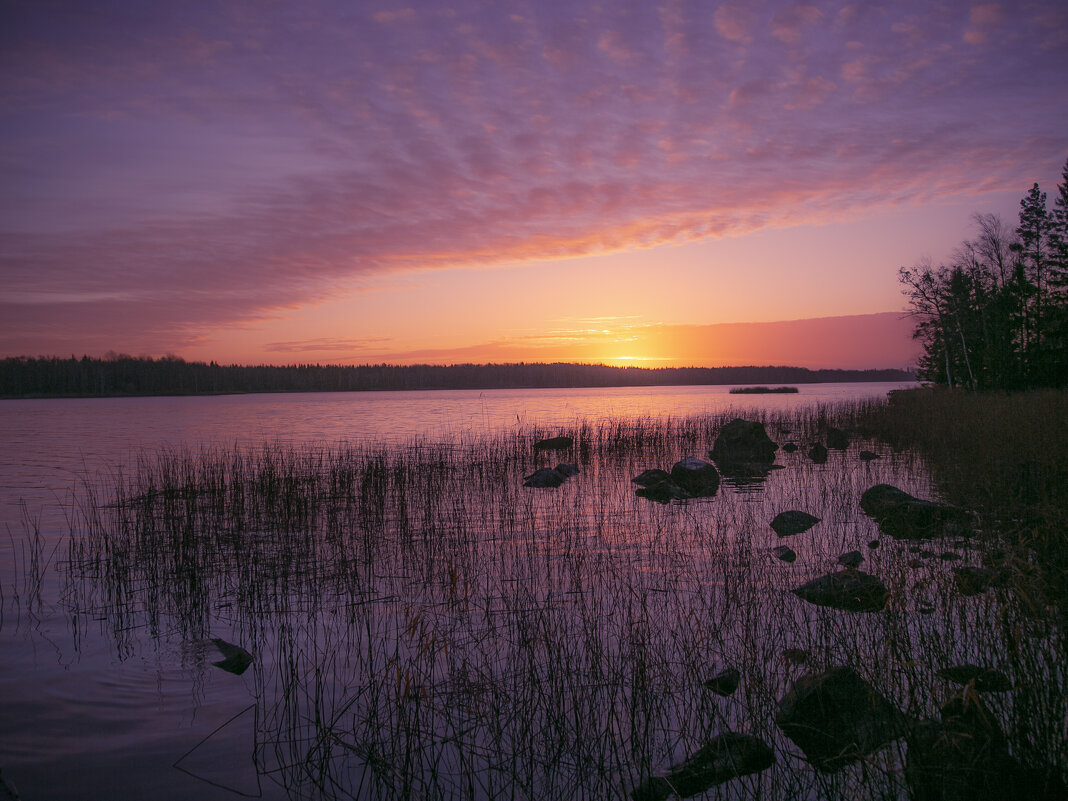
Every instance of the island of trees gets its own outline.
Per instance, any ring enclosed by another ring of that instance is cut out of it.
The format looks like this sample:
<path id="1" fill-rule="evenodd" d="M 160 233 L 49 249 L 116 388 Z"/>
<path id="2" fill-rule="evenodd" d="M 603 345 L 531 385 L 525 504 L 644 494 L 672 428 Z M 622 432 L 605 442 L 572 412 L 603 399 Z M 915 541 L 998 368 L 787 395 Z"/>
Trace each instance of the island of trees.
<path id="1" fill-rule="evenodd" d="M 1068 161 L 1051 208 L 1047 206 L 1047 196 L 1036 182 L 1020 203 L 1019 222 L 1014 228 L 994 214 L 975 214 L 978 236 L 962 243 L 947 263 L 935 265 L 925 262 L 899 272 L 912 314 L 917 318 L 915 337 L 923 342 L 924 354 L 920 363 L 920 378 L 931 382 L 974 389 L 1016 389 L 1064 386 L 1068 381 Z"/>
<path id="2" fill-rule="evenodd" d="M 798 367 L 760 366 L 705 368 L 646 368 L 564 363 L 477 364 L 396 366 L 387 364 L 350 366 L 307 364 L 287 366 L 242 366 L 186 361 L 173 355 L 155 359 L 111 353 L 104 358 L 17 357 L 0 360 L 0 397 L 30 397 L 215 394 L 273 392 L 298 392 L 586 387 L 844 382 L 913 380 L 915 375 L 903 370 L 812 370 Z"/>

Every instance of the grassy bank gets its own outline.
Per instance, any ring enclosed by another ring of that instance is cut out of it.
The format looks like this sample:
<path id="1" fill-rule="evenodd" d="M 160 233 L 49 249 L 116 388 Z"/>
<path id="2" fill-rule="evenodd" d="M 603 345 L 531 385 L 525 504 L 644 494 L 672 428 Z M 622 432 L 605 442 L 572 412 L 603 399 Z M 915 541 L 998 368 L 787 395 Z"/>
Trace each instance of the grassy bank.
<path id="1" fill-rule="evenodd" d="M 935 495 L 954 463 L 912 436 L 929 416 L 931 441 L 962 454 L 985 427 L 945 433 L 961 413 L 957 398 L 918 394 L 881 404 L 849 404 L 791 412 L 755 412 L 775 441 L 799 446 L 777 454 L 781 470 L 724 482 L 715 497 L 661 505 L 636 496 L 631 477 L 687 456 L 704 457 L 730 415 L 586 422 L 550 431 L 529 429 L 453 443 L 414 442 L 398 447 L 299 446 L 161 453 L 97 489 L 70 547 L 66 599 L 73 615 L 105 627 L 120 656 L 167 644 L 193 665 L 212 671 L 213 636 L 245 646 L 256 658 L 248 675 L 258 710 L 257 767 L 301 798 L 629 798 L 632 790 L 725 730 L 753 734 L 773 747 L 773 767 L 710 790 L 707 799 L 905 798 L 908 749 L 900 739 L 835 774 L 816 772 L 774 722 L 779 701 L 801 675 L 849 665 L 913 720 L 937 718 L 939 704 L 956 691 L 937 671 L 964 661 L 1002 670 L 1014 689 L 984 702 L 1021 764 L 1067 769 L 1068 739 L 1063 713 L 1067 681 L 1062 630 L 1037 599 L 1021 602 L 1016 584 L 965 598 L 956 590 L 954 565 L 981 566 L 993 547 L 987 541 L 953 537 L 919 544 L 887 538 L 859 508 L 861 493 L 886 482 L 923 497 Z M 790 590 L 838 568 L 838 555 L 855 549 L 890 591 L 880 613 L 845 612 L 804 602 Z M 551 491 L 524 488 L 523 476 L 558 461 L 575 461 L 582 472 Z M 768 526 L 775 514 L 794 508 L 821 519 L 810 531 L 782 540 Z M 853 441 L 818 464 L 806 455 L 834 427 L 853 430 Z M 968 488 L 998 484 L 966 475 L 979 468 L 958 457 L 959 484 L 944 484 L 947 496 L 966 506 Z M 741 684 L 729 698 L 711 694 L 704 683 L 726 665 L 739 669 Z M 574 439 L 566 453 L 535 453 L 534 441 L 558 434 Z M 1036 518 L 1055 496 L 1051 487 L 1010 521 Z M 797 561 L 781 562 L 770 550 L 788 541 Z M 1022 554 L 1018 574 L 1036 560 Z"/>
<path id="2" fill-rule="evenodd" d="M 934 388 L 895 392 L 888 403 L 861 409 L 852 422 L 868 434 L 891 444 L 896 449 L 921 453 L 938 489 L 947 500 L 979 514 L 984 530 L 1005 546 L 1024 547 L 1039 555 L 1035 563 L 1043 569 L 1042 591 L 1056 598 L 1064 610 L 1068 596 L 1068 391 L 1051 390 L 1015 393 L 972 393 Z"/>

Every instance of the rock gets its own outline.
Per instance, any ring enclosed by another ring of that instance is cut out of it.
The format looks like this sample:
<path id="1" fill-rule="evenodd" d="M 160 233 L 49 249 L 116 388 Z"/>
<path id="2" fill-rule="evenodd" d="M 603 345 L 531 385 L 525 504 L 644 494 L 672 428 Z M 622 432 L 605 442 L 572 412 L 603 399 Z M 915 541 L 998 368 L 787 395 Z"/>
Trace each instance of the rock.
<path id="1" fill-rule="evenodd" d="M 249 652 L 242 648 L 219 638 L 214 638 L 212 642 L 225 659 L 213 663 L 213 665 L 236 675 L 242 675 L 253 662 L 253 657 Z"/>
<path id="2" fill-rule="evenodd" d="M 842 565 L 848 568 L 857 568 L 864 560 L 862 553 L 858 550 L 854 550 L 842 554 L 838 557 L 837 562 Z"/>
<path id="3" fill-rule="evenodd" d="M 765 476 L 773 463 L 777 446 L 768 436 L 762 423 L 744 420 L 736 418 L 725 425 L 718 434 L 711 451 L 710 456 L 723 474 L 732 477 Z"/>
<path id="4" fill-rule="evenodd" d="M 862 495 L 860 504 L 864 512 L 876 520 L 881 530 L 891 536 L 908 539 L 926 539 L 946 535 L 948 526 L 954 534 L 966 532 L 970 522 L 968 514 L 962 510 L 947 504 L 919 499 L 891 485 L 879 484 L 868 489 Z"/>
<path id="5" fill-rule="evenodd" d="M 580 470 L 577 464 L 573 463 L 561 463 L 556 466 L 555 470 L 566 477 L 572 477 L 580 474 Z"/>
<path id="6" fill-rule="evenodd" d="M 826 463 L 828 456 L 827 448 L 820 444 L 817 443 L 812 446 L 808 452 L 809 459 L 816 464 L 822 464 Z"/>
<path id="7" fill-rule="evenodd" d="M 880 546 L 880 541 L 876 539 L 868 542 L 867 544 L 870 549 L 878 549 Z"/>
<path id="8" fill-rule="evenodd" d="M 732 667 L 728 667 L 718 673 L 710 679 L 705 682 L 704 686 L 720 696 L 727 697 L 734 693 L 738 686 L 740 681 L 740 674 L 738 670 Z"/>
<path id="9" fill-rule="evenodd" d="M 817 605 L 830 607 L 847 611 L 866 612 L 880 611 L 884 608 L 889 594 L 885 586 L 878 578 L 855 569 L 847 568 L 841 571 L 821 576 L 791 591 L 803 600 Z"/>
<path id="10" fill-rule="evenodd" d="M 799 665 L 807 663 L 810 658 L 810 654 L 807 650 L 798 648 L 786 648 L 781 653 L 782 659 L 789 664 Z"/>
<path id="11" fill-rule="evenodd" d="M 524 478 L 524 487 L 539 488 L 556 488 L 563 484 L 568 477 L 555 468 L 544 467 L 537 470 L 532 474 Z"/>
<path id="12" fill-rule="evenodd" d="M 797 451 L 798 447 L 796 443 L 792 442 L 788 442 L 781 447 L 782 451 L 786 453 L 792 453 Z"/>
<path id="13" fill-rule="evenodd" d="M 1005 674 L 996 670 L 965 663 L 965 664 L 944 668 L 938 671 L 937 675 L 954 683 L 964 685 L 971 684 L 974 689 L 979 692 L 1005 692 L 1012 689 L 1011 682 Z"/>
<path id="14" fill-rule="evenodd" d="M 636 495 L 662 504 L 666 504 L 673 500 L 684 500 L 692 497 L 669 478 L 645 487 L 640 488 L 636 491 Z"/>
<path id="15" fill-rule="evenodd" d="M 574 443 L 573 438 L 566 436 L 559 436 L 540 440 L 534 443 L 533 447 L 534 453 L 545 451 L 566 450 L 572 447 Z"/>
<path id="16" fill-rule="evenodd" d="M 981 567 L 968 566 L 954 567 L 954 579 L 959 592 L 965 596 L 971 596 L 983 593 L 994 586 L 1000 586 L 1003 582 L 1001 574 L 993 569 Z"/>
<path id="17" fill-rule="evenodd" d="M 632 478 L 632 482 L 644 487 L 648 487 L 666 480 L 670 480 L 670 476 L 666 471 L 659 469 L 647 469 L 637 476 Z"/>
<path id="18" fill-rule="evenodd" d="M 749 735 L 727 732 L 712 739 L 682 763 L 671 767 L 665 777 L 654 777 L 633 791 L 631 796 L 634 801 L 663 801 L 673 793 L 683 798 L 688 798 L 737 777 L 763 771 L 775 763 L 772 749 L 760 739 Z"/>
<path id="19" fill-rule="evenodd" d="M 775 721 L 782 730 L 803 752 L 816 769 L 825 772 L 835 772 L 903 735 L 908 727 L 908 718 L 853 670 L 848 667 L 840 667 L 818 674 L 810 674 L 797 679 L 779 703 Z"/>
<path id="20" fill-rule="evenodd" d="M 867 450 L 861 450 L 858 455 L 861 460 L 866 462 L 874 460 L 881 458 L 877 453 Z"/>
<path id="21" fill-rule="evenodd" d="M 701 459 L 693 457 L 687 457 L 674 464 L 671 471 L 671 480 L 680 487 L 692 497 L 710 497 L 715 495 L 719 488 L 720 478 L 715 466 Z"/>
<path id="22" fill-rule="evenodd" d="M 780 537 L 794 535 L 807 531 L 820 521 L 821 519 L 802 511 L 790 510 L 778 514 L 770 523 L 771 527 Z"/>
<path id="23" fill-rule="evenodd" d="M 833 427 L 828 427 L 826 434 L 826 442 L 828 448 L 838 450 L 844 450 L 848 449 L 850 441 L 849 435 L 843 430 Z"/>
<path id="24" fill-rule="evenodd" d="M 939 554 L 939 558 L 944 561 L 954 561 L 962 559 L 962 555 L 958 553 L 950 551 L 944 551 Z"/>
<path id="25" fill-rule="evenodd" d="M 796 552 L 787 546 L 781 545 L 771 549 L 771 553 L 777 558 L 784 562 L 791 563 L 796 560 Z"/>
<path id="26" fill-rule="evenodd" d="M 1005 738 L 993 715 L 975 694 L 950 699 L 941 707 L 941 722 L 924 721 L 915 726 L 907 740 L 908 748 L 904 774 L 913 801 L 1002 801 L 1006 799 L 1028 799 L 1032 801 L 1051 801 L 1068 797 L 1068 793 L 1057 769 L 1023 767 L 1009 754 Z"/>

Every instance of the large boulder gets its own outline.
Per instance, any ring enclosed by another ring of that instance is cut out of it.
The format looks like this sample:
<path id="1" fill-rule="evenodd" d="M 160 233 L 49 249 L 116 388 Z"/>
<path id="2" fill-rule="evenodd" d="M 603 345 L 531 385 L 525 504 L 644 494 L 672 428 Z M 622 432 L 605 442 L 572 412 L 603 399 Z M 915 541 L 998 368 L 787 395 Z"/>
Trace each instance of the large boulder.
<path id="1" fill-rule="evenodd" d="M 778 446 L 769 438 L 762 423 L 736 418 L 725 425 L 719 433 L 709 454 L 723 474 L 732 477 L 765 477 L 773 464 Z"/>
<path id="2" fill-rule="evenodd" d="M 631 795 L 633 801 L 664 801 L 673 793 L 683 798 L 689 798 L 734 778 L 762 771 L 774 764 L 774 755 L 772 749 L 760 739 L 749 735 L 727 732 L 711 739 L 700 749 L 681 763 L 671 767 L 666 775 L 652 778 L 634 790 Z"/>
<path id="3" fill-rule="evenodd" d="M 714 496 L 719 488 L 720 478 L 715 466 L 710 463 L 695 457 L 686 457 L 673 465 L 670 476 L 672 481 L 693 497 L 707 497 Z"/>
<path id="4" fill-rule="evenodd" d="M 771 528 L 781 537 L 799 534 L 808 530 L 821 521 L 819 518 L 800 510 L 791 510 L 782 512 L 775 516 L 770 523 Z"/>
<path id="5" fill-rule="evenodd" d="M 776 722 L 782 730 L 803 752 L 816 769 L 825 772 L 835 772 L 905 734 L 909 724 L 909 718 L 849 667 L 839 667 L 822 673 L 805 675 L 794 682 L 785 696 L 779 701 Z"/>
<path id="6" fill-rule="evenodd" d="M 900 489 L 888 484 L 878 484 L 865 491 L 862 495 L 860 503 L 864 512 L 876 520 L 881 530 L 890 536 L 907 539 L 926 539 L 948 535 L 960 535 L 970 533 L 970 517 L 965 511 L 947 504 L 917 498 Z"/>
<path id="7" fill-rule="evenodd" d="M 864 612 L 877 612 L 884 608 L 889 595 L 886 587 L 879 579 L 871 575 L 855 569 L 847 568 L 838 572 L 827 574 L 812 580 L 791 591 L 806 602 L 847 611 Z"/>

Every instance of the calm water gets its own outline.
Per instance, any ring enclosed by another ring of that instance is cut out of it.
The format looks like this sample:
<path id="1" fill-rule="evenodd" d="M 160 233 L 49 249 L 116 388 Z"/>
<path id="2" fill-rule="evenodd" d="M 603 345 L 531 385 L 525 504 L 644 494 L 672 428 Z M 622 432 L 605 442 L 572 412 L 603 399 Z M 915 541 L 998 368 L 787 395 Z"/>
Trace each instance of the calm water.
<path id="1" fill-rule="evenodd" d="M 720 411 L 730 407 L 784 409 L 871 397 L 885 397 L 889 390 L 913 385 L 893 383 L 802 384 L 797 395 L 729 395 L 729 386 L 352 393 L 263 394 L 208 397 L 12 400 L 0 402 L 0 523 L 17 533 L 24 518 L 23 503 L 32 518 L 43 514 L 51 524 L 44 533 L 48 537 L 59 523 L 71 489 L 82 479 L 136 463 L 138 455 L 164 448 L 275 442 L 399 442 L 416 436 L 440 440 L 532 426 L 546 428 L 580 419 L 677 416 Z"/>
<path id="2" fill-rule="evenodd" d="M 681 416 L 736 407 L 782 409 L 884 395 L 899 384 L 831 384 L 802 386 L 798 395 L 730 396 L 727 387 L 683 387 L 403 393 L 260 395 L 218 397 L 0 401 L 0 519 L 10 532 L 0 543 L 0 585 L 4 592 L 0 630 L 0 767 L 28 798 L 155 798 L 316 797 L 314 786 L 285 790 L 289 768 L 279 753 L 265 759 L 256 740 L 272 707 L 266 668 L 237 677 L 210 667 L 212 647 L 182 637 L 174 620 L 150 622 L 130 612 L 130 631 L 122 627 L 126 612 L 111 598 L 96 615 L 66 596 L 61 571 L 74 490 L 81 480 L 98 482 L 163 449 L 196 448 L 201 445 L 402 442 L 418 436 L 437 442 L 533 426 L 545 431 L 581 419 Z M 589 531 L 610 519 L 649 520 L 666 513 L 635 501 L 625 479 L 612 478 L 618 513 L 600 510 Z M 43 559 L 50 563 L 39 598 L 25 583 L 25 566 L 31 557 L 23 520 L 40 521 Z M 852 488 L 892 477 L 888 459 L 882 466 L 837 465 L 836 479 Z M 802 503 L 797 485 L 773 474 L 768 487 L 779 481 L 775 503 Z M 229 616 L 229 600 L 212 611 L 212 632 L 245 626 Z M 764 516 L 766 508 L 745 501 L 734 514 Z M 860 539 L 850 510 L 835 524 Z M 520 507 L 533 502 L 527 492 L 515 496 Z M 411 566 L 392 565 L 390 580 Z M 602 465 L 596 481 L 609 481 L 608 469 Z M 640 465 L 619 465 L 620 476 Z M 561 493 L 535 497 L 567 498 Z"/>

